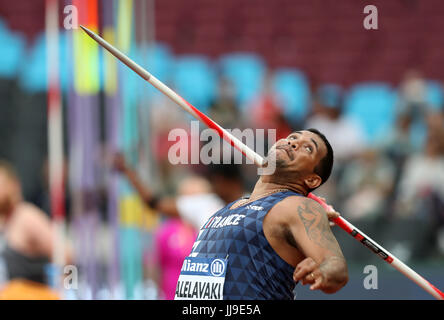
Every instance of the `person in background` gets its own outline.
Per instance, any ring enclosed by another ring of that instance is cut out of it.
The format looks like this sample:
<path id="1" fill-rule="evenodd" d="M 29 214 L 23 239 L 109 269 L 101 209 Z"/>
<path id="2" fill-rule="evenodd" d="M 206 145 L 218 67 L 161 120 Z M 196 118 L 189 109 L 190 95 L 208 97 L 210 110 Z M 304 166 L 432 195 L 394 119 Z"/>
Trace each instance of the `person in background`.
<path id="1" fill-rule="evenodd" d="M 244 126 L 241 122 L 241 116 L 238 105 L 237 105 L 234 92 L 235 89 L 233 85 L 229 80 L 225 78 L 221 78 L 219 81 L 218 91 L 218 95 L 217 97 L 210 106 L 209 111 L 209 116 L 217 123 L 224 128 L 240 128 Z"/>
<path id="2" fill-rule="evenodd" d="M 282 102 L 279 98 L 273 87 L 273 73 L 268 72 L 264 80 L 264 86 L 259 95 L 253 98 L 247 108 L 247 114 L 244 116 L 249 123 L 256 129 L 263 129 L 267 130 L 272 129 L 276 130 L 276 140 L 278 140 L 287 137 L 292 132 L 292 128 L 286 119 L 283 112 Z M 268 148 L 271 146 L 265 146 Z"/>
<path id="3" fill-rule="evenodd" d="M 425 148 L 423 152 L 411 155 L 407 160 L 404 167 L 399 185 L 399 191 L 397 197 L 396 211 L 399 216 L 418 216 L 427 219 L 439 218 L 439 220 L 444 221 L 444 215 L 441 210 L 424 210 L 425 206 L 432 205 L 432 207 L 442 207 L 444 203 L 444 148 L 443 144 L 444 134 L 444 118 L 441 113 L 433 113 L 428 115 L 427 120 L 428 128 Z"/>
<path id="4" fill-rule="evenodd" d="M 143 202 L 160 213 L 168 217 L 179 217 L 191 225 L 197 230 L 205 223 L 210 216 L 221 208 L 226 204 L 244 195 L 244 191 L 239 166 L 237 165 L 209 165 L 210 169 L 208 173 L 209 181 L 203 177 L 194 177 L 193 187 L 202 190 L 207 190 L 207 192 L 187 192 L 187 194 L 182 194 L 179 192 L 177 196 L 159 196 L 154 194 L 153 190 L 141 181 L 137 173 L 131 168 L 127 164 L 122 154 L 116 154 L 114 158 L 114 168 L 124 175 L 140 196 Z"/>
<path id="5" fill-rule="evenodd" d="M 0 291 L 0 299 L 59 299 L 58 295 L 51 290 L 47 284 L 46 268 L 51 262 L 54 250 L 54 244 L 57 239 L 50 220 L 46 214 L 35 206 L 24 201 L 19 180 L 12 166 L 6 162 L 0 160 L 0 229 L 4 239 L 4 246 L 0 252 L 0 256 L 5 268 L 7 282 Z M 65 251 L 66 255 L 65 260 L 69 264 L 73 258 L 70 248 L 66 245 Z"/>
<path id="6" fill-rule="evenodd" d="M 316 128 L 328 136 L 332 146 L 335 151 L 335 155 L 338 165 L 342 163 L 344 159 L 348 159 L 360 153 L 365 145 L 364 140 L 364 134 L 358 125 L 343 115 L 343 95 L 342 88 L 336 85 L 331 85 L 327 84 L 319 87 L 315 95 L 313 110 L 313 114 L 307 119 L 306 126 Z"/>
<path id="7" fill-rule="evenodd" d="M 348 163 L 345 167 L 337 188 L 340 189 L 343 196 L 343 201 L 342 212 L 344 216 L 352 220 L 365 219 L 374 219 L 383 214 L 383 210 L 386 206 L 395 184 L 395 167 L 391 161 L 376 149 L 368 149 Z"/>
<path id="8" fill-rule="evenodd" d="M 426 82 L 419 71 L 415 70 L 408 70 L 405 74 L 399 88 L 399 97 L 398 108 L 402 111 L 411 115 L 414 119 L 423 114 L 426 110 Z"/>
<path id="9" fill-rule="evenodd" d="M 159 290 L 159 298 L 173 301 L 177 282 L 184 259 L 190 251 L 197 235 L 195 228 L 178 217 L 172 217 L 163 222 L 161 226 L 156 231 L 154 237 L 154 252 L 150 258 L 151 267 L 155 270 L 154 277 L 157 283 Z M 178 189 L 178 196 L 190 196 L 209 193 L 209 185 L 199 177 L 189 177 L 182 182 Z"/>
<path id="10" fill-rule="evenodd" d="M 411 136 L 411 132 L 410 130 L 412 121 L 411 116 L 407 113 L 400 113 L 397 118 L 396 126 L 392 129 L 381 143 L 380 147 L 381 151 L 389 157 L 395 164 L 398 168 L 402 168 L 406 160 L 410 154 L 414 152 L 415 148 L 412 141 Z"/>
<path id="11" fill-rule="evenodd" d="M 226 204 L 230 203 L 235 200 L 245 195 L 245 191 L 242 172 L 244 169 L 242 165 L 230 164 L 222 164 L 211 164 L 207 166 L 208 170 L 206 176 L 211 185 L 211 190 Z"/>
<path id="12" fill-rule="evenodd" d="M 394 212 L 395 200 L 399 188 L 399 184 L 405 163 L 410 156 L 415 150 L 414 139 L 412 139 L 413 134 L 411 129 L 412 119 L 409 114 L 404 112 L 397 115 L 396 126 L 390 129 L 386 136 L 380 142 L 376 148 L 381 152 L 380 156 L 391 161 L 394 172 L 394 176 L 392 188 L 385 191 L 391 192 L 386 196 L 389 200 L 387 204 L 389 210 L 387 210 L 387 215 L 391 217 Z"/>
<path id="13" fill-rule="evenodd" d="M 404 114 L 408 115 L 410 119 L 409 130 L 413 132 L 410 137 L 414 146 L 415 152 L 421 151 L 426 142 L 426 120 L 428 111 L 431 106 L 428 101 L 427 96 L 427 83 L 420 71 L 413 69 L 406 72 L 400 84 L 398 92 L 398 101 L 396 105 L 397 112 L 400 114 Z"/>
<path id="14" fill-rule="evenodd" d="M 318 192 L 328 199 L 330 203 L 339 208 L 342 202 L 343 194 L 337 185 L 341 178 L 347 163 L 362 152 L 365 148 L 364 135 L 360 127 L 354 122 L 343 115 L 343 92 L 342 88 L 336 85 L 326 84 L 320 86 L 316 91 L 313 104 L 313 112 L 307 120 L 306 127 L 316 128 L 327 136 L 335 152 L 335 158 L 336 162 L 335 167 L 330 178 L 325 184 L 320 187 Z"/>

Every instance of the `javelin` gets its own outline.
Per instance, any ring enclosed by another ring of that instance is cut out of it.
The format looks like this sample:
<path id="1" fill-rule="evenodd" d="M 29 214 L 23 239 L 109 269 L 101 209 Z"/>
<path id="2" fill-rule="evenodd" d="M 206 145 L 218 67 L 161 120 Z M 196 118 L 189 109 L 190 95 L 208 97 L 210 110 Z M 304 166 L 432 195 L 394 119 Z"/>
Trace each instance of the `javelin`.
<path id="1" fill-rule="evenodd" d="M 213 129 L 224 139 L 250 159 L 257 165 L 261 167 L 265 165 L 266 161 L 262 157 L 216 123 L 152 75 L 147 71 L 95 33 L 84 27 L 80 26 L 88 35 L 102 46 L 128 67 L 164 94 L 197 119 L 206 124 L 209 128 Z M 380 257 L 437 299 L 444 300 L 444 293 L 438 289 L 425 279 L 386 250 L 365 234 L 340 216 L 331 220 L 337 225 Z M 308 197 L 316 201 L 323 206 L 325 210 L 329 211 L 333 208 L 327 204 L 315 195 L 310 193 Z"/>

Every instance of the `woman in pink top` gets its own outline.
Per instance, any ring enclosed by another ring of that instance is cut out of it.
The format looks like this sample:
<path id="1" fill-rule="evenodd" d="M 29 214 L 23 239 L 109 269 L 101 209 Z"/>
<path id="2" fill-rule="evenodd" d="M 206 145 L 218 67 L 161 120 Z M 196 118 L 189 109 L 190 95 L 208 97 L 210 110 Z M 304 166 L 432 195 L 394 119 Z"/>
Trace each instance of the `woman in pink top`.
<path id="1" fill-rule="evenodd" d="M 197 235 L 193 228 L 179 219 L 169 219 L 160 226 L 155 235 L 155 241 L 156 259 L 158 263 L 159 273 L 159 293 L 160 299 L 173 300 L 175 295 L 176 286 L 182 265 L 185 258 L 191 251 L 193 245 Z"/>

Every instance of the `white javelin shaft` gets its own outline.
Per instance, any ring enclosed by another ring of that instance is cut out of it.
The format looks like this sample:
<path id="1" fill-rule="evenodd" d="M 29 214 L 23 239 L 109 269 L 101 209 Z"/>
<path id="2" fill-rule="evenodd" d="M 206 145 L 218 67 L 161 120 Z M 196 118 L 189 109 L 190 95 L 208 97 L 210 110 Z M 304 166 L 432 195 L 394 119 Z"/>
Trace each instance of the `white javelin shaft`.
<path id="1" fill-rule="evenodd" d="M 424 278 L 376 242 L 360 230 L 344 219 L 342 217 L 341 221 L 335 221 L 338 225 L 372 251 L 379 256 L 385 261 L 391 265 L 397 270 L 421 287 L 430 294 L 439 300 L 444 300 L 444 293 L 439 290 Z"/>
<path id="2" fill-rule="evenodd" d="M 175 102 L 186 111 L 196 118 L 201 120 L 211 128 L 217 131 L 221 137 L 244 154 L 248 158 L 253 161 L 256 165 L 261 166 L 265 165 L 265 160 L 259 155 L 226 130 L 213 121 L 212 121 L 171 89 L 143 68 L 129 58 L 105 40 L 90 30 L 83 26 L 80 26 L 87 34 L 117 58 L 140 76 Z"/>
<path id="3" fill-rule="evenodd" d="M 265 160 L 258 154 L 217 124 L 156 78 L 121 52 L 95 33 L 84 27 L 80 26 L 87 34 L 101 45 L 123 63 L 163 93 L 196 118 L 199 119 L 211 128 L 217 131 L 220 136 L 243 153 L 257 165 L 262 166 L 266 164 Z M 404 264 L 392 255 L 389 256 L 394 260 L 389 262 L 399 271 L 405 275 L 424 289 L 438 299 L 444 299 L 443 293 L 441 292 L 422 277 Z M 358 233 L 370 241 L 363 243 L 379 255 L 379 251 L 388 252 L 356 228 L 342 217 L 340 216 L 333 220 L 337 225 L 360 241 L 356 236 L 352 234 L 352 230 Z M 320 203 L 326 210 L 328 210 L 328 205 L 312 193 L 307 196 Z M 372 245 L 379 249 L 380 251 L 372 249 Z"/>

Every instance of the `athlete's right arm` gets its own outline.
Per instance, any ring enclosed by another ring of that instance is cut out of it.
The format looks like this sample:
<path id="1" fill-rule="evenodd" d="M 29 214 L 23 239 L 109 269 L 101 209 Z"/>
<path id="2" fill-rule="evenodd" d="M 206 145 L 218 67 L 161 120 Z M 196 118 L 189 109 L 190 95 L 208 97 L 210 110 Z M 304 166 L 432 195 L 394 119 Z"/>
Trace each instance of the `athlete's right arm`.
<path id="1" fill-rule="evenodd" d="M 288 229 L 292 237 L 291 244 L 296 246 L 306 258 L 299 263 L 296 267 L 293 275 L 294 281 L 302 281 L 302 285 L 311 284 L 310 289 L 315 290 L 319 289 L 326 293 L 334 293 L 343 287 L 348 282 L 348 274 L 346 262 L 338 243 L 330 228 L 326 212 L 320 205 L 311 199 L 300 197 L 290 197 L 285 203 L 284 210 L 286 218 L 288 222 Z"/>

